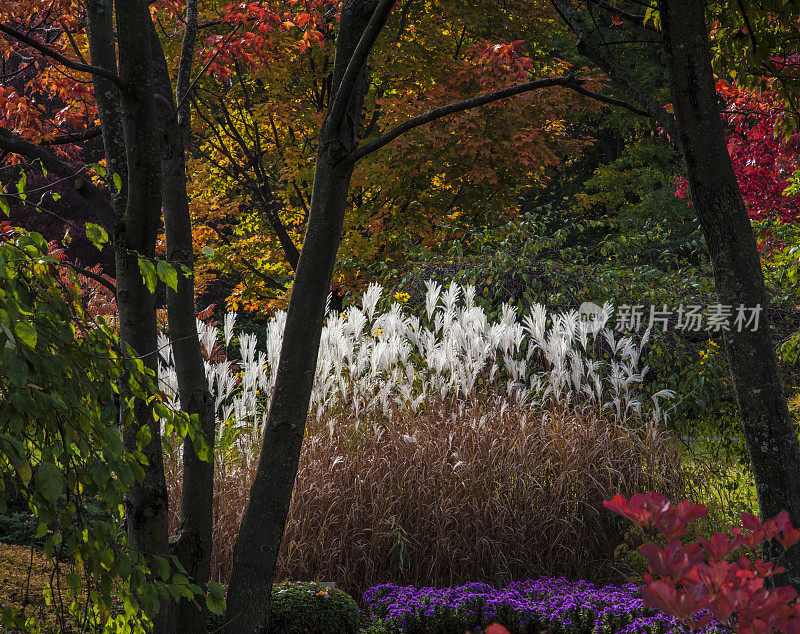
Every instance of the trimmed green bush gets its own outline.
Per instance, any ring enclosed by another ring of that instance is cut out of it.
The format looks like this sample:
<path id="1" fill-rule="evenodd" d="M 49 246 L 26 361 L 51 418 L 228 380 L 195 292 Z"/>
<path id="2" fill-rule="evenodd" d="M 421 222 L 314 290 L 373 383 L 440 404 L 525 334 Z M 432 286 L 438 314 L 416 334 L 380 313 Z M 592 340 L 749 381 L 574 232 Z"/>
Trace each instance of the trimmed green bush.
<path id="1" fill-rule="evenodd" d="M 359 634 L 359 610 L 355 601 L 342 590 L 335 589 L 313 582 L 297 582 L 285 581 L 273 586 L 270 608 L 270 620 L 267 634 Z M 222 626 L 224 619 L 221 615 L 209 615 L 208 631 L 212 631 Z"/>
<path id="2" fill-rule="evenodd" d="M 273 586 L 270 613 L 269 634 L 357 634 L 359 623 L 359 611 L 356 603 L 346 592 L 311 582 L 291 582 L 287 581 Z"/>

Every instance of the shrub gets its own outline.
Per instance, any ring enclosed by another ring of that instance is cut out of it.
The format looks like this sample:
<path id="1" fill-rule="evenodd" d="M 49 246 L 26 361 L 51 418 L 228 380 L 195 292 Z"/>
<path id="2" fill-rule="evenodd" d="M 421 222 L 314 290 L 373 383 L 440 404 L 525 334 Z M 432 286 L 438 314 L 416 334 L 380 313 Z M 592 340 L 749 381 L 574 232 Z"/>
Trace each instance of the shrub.
<path id="1" fill-rule="evenodd" d="M 13 503 L 17 513 L 21 504 L 35 515 L 34 539 L 40 539 L 52 573 L 43 587 L 26 586 L 25 595 L 35 592 L 47 603 L 60 631 L 68 631 L 67 622 L 86 632 L 122 624 L 142 628 L 156 612 L 160 600 L 173 594 L 190 598 L 195 594 L 165 558 L 159 562 L 160 580 L 155 578 L 143 554 L 129 548 L 122 530 L 125 491 L 144 476 L 142 448 L 150 441 L 149 427 L 136 425 L 136 399 L 146 400 L 171 428 L 176 420 L 157 394 L 154 375 L 120 343 L 107 322 L 93 320 L 84 306 L 77 275 L 73 271 L 60 277 L 57 252 L 39 235 L 18 230 L 0 221 L 0 403 L 0 513 Z M 27 614 L 4 602 L 8 594 L 0 593 L 0 628 L 36 631 L 37 615 Z M 115 423 L 121 420 L 123 429 L 135 439 L 135 450 L 125 450 L 122 430 Z M 123 376 L 125 388 L 135 399 L 120 398 L 115 406 Z M 25 522 L 14 521 L 13 531 L 24 539 Z M 113 606 L 123 605 L 124 614 L 110 615 Z M 94 501 L 95 512 L 89 512 L 89 501 Z"/>
<path id="2" fill-rule="evenodd" d="M 653 543 L 646 543 L 639 548 L 647 560 L 652 575 L 645 575 L 643 593 L 646 603 L 675 616 L 693 630 L 706 623 L 717 620 L 744 634 L 800 631 L 800 604 L 797 591 L 791 586 L 771 586 L 785 569 L 755 557 L 755 552 L 766 544 L 779 561 L 779 555 L 800 541 L 800 530 L 793 528 L 787 511 L 783 511 L 775 518 L 762 523 L 752 514 L 742 514 L 742 527 L 730 527 L 729 534 L 716 533 L 710 539 L 700 536 L 695 539 L 688 537 L 688 525 L 707 516 L 707 509 L 686 500 L 674 506 L 660 493 L 636 494 L 629 500 L 620 495 L 604 503 L 606 507 L 661 537 L 663 548 Z"/>
<path id="3" fill-rule="evenodd" d="M 359 611 L 356 602 L 343 591 L 311 582 L 284 582 L 273 586 L 270 609 L 269 634 L 356 634 L 359 629 Z"/>
<path id="4" fill-rule="evenodd" d="M 370 589 L 364 595 L 363 619 L 368 622 L 367 634 L 462 634 L 467 630 L 477 631 L 496 621 L 514 634 L 536 634 L 549 631 L 557 634 L 612 633 L 663 634 L 683 631 L 681 623 L 676 619 L 648 607 L 640 597 L 637 586 L 630 584 L 620 588 L 609 586 L 600 588 L 583 581 L 572 583 L 562 579 L 545 578 L 514 583 L 497 591 L 487 584 L 471 583 L 455 588 L 422 588 L 382 585 Z M 719 632 L 724 631 L 717 623 L 707 623 L 704 632 Z"/>

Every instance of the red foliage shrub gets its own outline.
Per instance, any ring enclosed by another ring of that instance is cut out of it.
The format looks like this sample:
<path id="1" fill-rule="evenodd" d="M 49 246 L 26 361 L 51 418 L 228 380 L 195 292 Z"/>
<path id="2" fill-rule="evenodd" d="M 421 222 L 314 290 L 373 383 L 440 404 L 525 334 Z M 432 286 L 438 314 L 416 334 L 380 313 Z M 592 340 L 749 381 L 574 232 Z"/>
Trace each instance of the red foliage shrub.
<path id="1" fill-rule="evenodd" d="M 786 511 L 763 523 L 752 514 L 742 514 L 742 527 L 731 527 L 730 534 L 716 533 L 710 539 L 703 537 L 681 541 L 680 537 L 688 535 L 688 525 L 707 516 L 707 508 L 684 500 L 675 506 L 660 493 L 636 494 L 629 500 L 620 495 L 603 503 L 606 507 L 647 530 L 661 535 L 666 543 L 663 549 L 654 543 L 646 543 L 638 549 L 647 559 L 650 571 L 644 578 L 643 598 L 650 606 L 664 611 L 680 619 L 690 628 L 702 627 L 713 618 L 731 625 L 735 631 L 747 634 L 774 632 L 800 633 L 800 606 L 796 590 L 788 586 L 770 587 L 769 579 L 785 570 L 781 567 L 756 557 L 734 556 L 737 551 L 754 551 L 765 542 L 777 542 L 785 550 L 800 541 L 800 530 L 793 528 Z"/>

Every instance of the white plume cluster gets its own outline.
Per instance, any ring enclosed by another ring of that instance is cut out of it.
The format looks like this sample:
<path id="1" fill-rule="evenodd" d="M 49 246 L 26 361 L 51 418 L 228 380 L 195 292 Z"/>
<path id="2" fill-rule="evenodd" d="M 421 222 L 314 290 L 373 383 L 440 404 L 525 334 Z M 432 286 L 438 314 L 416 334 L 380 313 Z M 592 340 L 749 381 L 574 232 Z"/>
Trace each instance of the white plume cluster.
<path id="1" fill-rule="evenodd" d="M 577 311 L 549 315 L 544 305 L 535 305 L 521 317 L 516 308 L 505 303 L 494 321 L 475 302 L 475 287 L 451 284 L 446 288 L 428 281 L 424 315 L 412 315 L 402 303 L 392 301 L 384 313 L 378 309 L 384 289 L 373 283 L 362 294 L 360 306 L 349 306 L 342 314 L 329 313 L 323 328 L 309 415 L 332 426 L 338 416 L 349 416 L 356 421 L 390 421 L 398 415 L 412 415 L 433 401 L 456 410 L 488 395 L 502 393 L 508 407 L 545 415 L 547 411 L 592 408 L 620 422 L 643 415 L 641 384 L 648 368 L 641 365 L 641 353 L 650 333 L 636 340 L 631 336 L 620 336 L 607 327 L 612 307 L 605 305 L 597 321 L 583 321 Z M 258 433 L 266 422 L 280 354 L 286 315 L 282 310 L 269 321 L 262 347 L 255 334 L 238 334 L 240 362 L 227 359 L 237 315 L 228 312 L 221 330 L 198 320 L 200 340 L 207 357 L 206 373 L 215 402 L 220 436 L 237 429 Z M 161 336 L 160 388 L 178 405 L 176 376 L 169 341 Z M 646 409 L 656 422 L 663 416 L 658 400 L 674 396 L 668 389 L 652 396 L 653 406 Z"/>

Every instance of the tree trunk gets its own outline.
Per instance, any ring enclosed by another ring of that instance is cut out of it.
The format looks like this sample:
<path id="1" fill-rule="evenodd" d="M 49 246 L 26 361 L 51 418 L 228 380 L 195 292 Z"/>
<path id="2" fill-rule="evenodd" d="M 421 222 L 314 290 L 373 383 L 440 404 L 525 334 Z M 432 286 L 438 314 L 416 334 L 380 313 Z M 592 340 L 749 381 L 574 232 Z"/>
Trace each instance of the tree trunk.
<path id="1" fill-rule="evenodd" d="M 725 346 L 731 365 L 733 382 L 756 483 L 761 516 L 768 519 L 787 508 L 794 526 L 800 526 L 800 447 L 782 388 L 766 310 L 767 300 L 756 240 L 741 196 L 724 139 L 709 51 L 703 0 L 660 0 L 659 4 L 671 91 L 680 144 L 684 156 L 694 204 L 701 221 L 713 266 L 719 301 L 724 305 L 761 310 L 758 330 L 733 328 L 725 334 Z M 787 569 L 785 580 L 800 588 L 800 549 L 794 547 L 780 561 Z"/>
<path id="2" fill-rule="evenodd" d="M 169 332 L 176 372 L 181 410 L 191 415 L 198 415 L 200 427 L 211 452 L 211 461 L 199 460 L 191 440 L 185 440 L 183 448 L 183 475 L 179 532 L 170 539 L 171 552 L 177 556 L 194 583 L 204 587 L 209 577 L 212 540 L 213 516 L 212 512 L 214 473 L 213 451 L 215 436 L 215 415 L 214 400 L 209 389 L 198 335 L 194 300 L 192 231 L 186 185 L 186 172 L 183 138 L 165 56 L 155 29 L 151 23 L 150 32 L 155 64 L 156 90 L 160 96 L 161 172 L 167 260 L 178 272 L 177 291 L 167 290 L 167 301 Z M 184 599 L 178 604 L 175 625 L 177 632 L 206 632 L 206 611 L 204 606 L 197 607 Z M 188 278 L 182 272 L 183 265 L 193 273 Z"/>
<path id="3" fill-rule="evenodd" d="M 342 123 L 337 130 L 329 129 L 329 116 L 321 130 L 309 220 L 297 269 L 288 311 L 274 394 L 264 435 L 258 466 L 234 550 L 234 562 L 227 595 L 226 632 L 258 633 L 264 630 L 268 620 L 270 594 L 299 459 L 315 372 L 325 306 L 343 225 L 352 167 L 337 169 L 336 165 L 355 145 L 366 86 L 366 71 L 362 66 Z M 336 45 L 333 85 L 336 94 L 349 61 L 376 6 L 374 0 L 344 0 Z"/>
<path id="4" fill-rule="evenodd" d="M 106 166 L 109 173 L 116 173 L 120 175 L 122 185 L 121 191 L 112 193 L 114 205 L 120 215 L 125 209 L 127 186 L 127 172 L 125 152 L 125 142 L 120 105 L 119 87 L 107 78 L 92 74 L 95 101 L 97 106 L 106 158 Z M 87 32 L 91 64 L 117 74 L 116 51 L 113 18 L 113 0 L 88 0 L 86 4 L 87 18 Z M 109 232 L 113 232 L 114 227 L 106 227 Z"/>
<path id="5" fill-rule="evenodd" d="M 127 202 L 123 219 L 114 232 L 119 333 L 121 341 L 128 343 L 150 369 L 157 370 L 157 348 L 154 297 L 144 285 L 138 262 L 139 257 L 154 258 L 161 209 L 159 145 L 157 141 L 155 104 L 149 35 L 150 17 L 148 6 L 144 0 L 116 0 L 120 76 L 129 88 L 121 92 L 121 106 L 128 173 Z M 144 451 L 148 461 L 143 482 L 132 485 L 126 500 L 126 513 L 129 546 L 150 558 L 167 555 L 168 549 L 168 505 L 162 453 L 160 426 L 145 403 L 139 402 L 136 406 L 137 423 L 150 426 L 151 440 Z M 162 608 L 155 620 L 155 632 L 168 631 L 168 609 Z M 127 448 L 135 448 L 135 428 L 129 428 L 124 435 Z"/>

